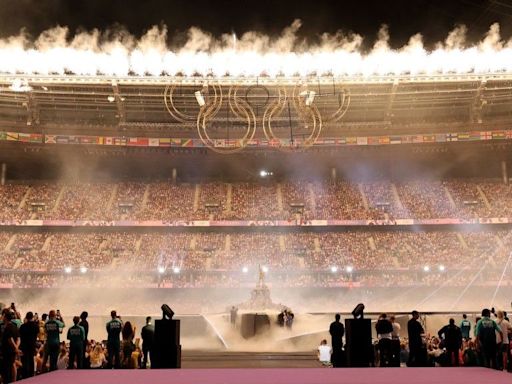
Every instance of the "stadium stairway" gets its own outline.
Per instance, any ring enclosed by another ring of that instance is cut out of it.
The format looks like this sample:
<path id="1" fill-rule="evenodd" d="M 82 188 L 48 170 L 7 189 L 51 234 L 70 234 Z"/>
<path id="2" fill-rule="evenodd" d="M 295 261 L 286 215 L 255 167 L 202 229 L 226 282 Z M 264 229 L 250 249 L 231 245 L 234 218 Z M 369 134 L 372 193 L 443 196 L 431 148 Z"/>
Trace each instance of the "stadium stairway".
<path id="1" fill-rule="evenodd" d="M 10 238 L 6 245 L 4 249 L 5 252 L 10 252 L 13 244 L 15 243 L 17 235 L 15 234 L 13 234 Z"/>
<path id="2" fill-rule="evenodd" d="M 366 211 L 370 210 L 369 209 L 369 206 L 368 201 L 366 195 L 364 191 L 363 185 L 360 183 L 358 183 L 357 186 L 363 202 L 363 205 Z"/>
<path id="3" fill-rule="evenodd" d="M 196 213 L 199 207 L 199 203 L 201 190 L 201 186 L 199 183 L 195 185 L 194 201 L 193 206 L 193 211 Z"/>
<path id="4" fill-rule="evenodd" d="M 313 211 L 314 213 L 316 210 L 316 202 L 315 195 L 312 184 L 310 183 L 308 183 L 308 189 L 310 204 Z"/>
<path id="5" fill-rule="evenodd" d="M 281 183 L 278 183 L 277 186 L 277 201 L 278 209 L 281 213 L 283 210 L 283 200 L 282 191 L 282 187 Z"/>
<path id="6" fill-rule="evenodd" d="M 21 210 L 25 207 L 27 199 L 31 191 L 32 188 L 33 187 L 29 186 L 20 202 L 17 209 L 20 210 Z"/>
<path id="7" fill-rule="evenodd" d="M 391 183 L 391 190 L 396 203 L 399 209 L 403 210 L 404 207 L 400 199 L 395 183 Z"/>
<path id="8" fill-rule="evenodd" d="M 111 195 L 108 202 L 107 206 L 107 210 L 110 211 L 112 210 L 112 207 L 114 203 L 118 190 L 118 184 L 115 184 L 113 189 L 112 190 Z"/>
<path id="9" fill-rule="evenodd" d="M 225 211 L 230 212 L 231 212 L 232 194 L 232 190 L 233 188 L 231 183 L 228 183 L 226 187 L 227 187 L 226 194 L 226 204 Z"/>
<path id="10" fill-rule="evenodd" d="M 476 188 L 478 192 L 480 197 L 484 203 L 487 209 L 490 210 L 491 210 L 491 206 L 487 197 L 484 192 L 479 185 L 476 185 Z"/>
<path id="11" fill-rule="evenodd" d="M 447 198 L 450 203 L 450 205 L 455 211 L 456 209 L 456 205 L 454 200 L 447 186 L 444 186 L 444 190 Z"/>
<path id="12" fill-rule="evenodd" d="M 54 205 L 51 210 L 52 213 L 54 213 L 56 212 L 59 205 L 64 195 L 66 188 L 66 186 L 62 186 L 60 190 Z"/>

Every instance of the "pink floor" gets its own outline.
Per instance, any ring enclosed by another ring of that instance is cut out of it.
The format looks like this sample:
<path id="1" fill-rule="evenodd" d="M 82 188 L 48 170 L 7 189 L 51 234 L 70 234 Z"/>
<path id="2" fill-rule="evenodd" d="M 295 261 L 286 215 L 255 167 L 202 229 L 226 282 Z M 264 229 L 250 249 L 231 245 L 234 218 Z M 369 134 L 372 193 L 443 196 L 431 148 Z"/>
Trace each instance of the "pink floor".
<path id="1" fill-rule="evenodd" d="M 59 383 L 80 384 L 133 384 L 137 383 L 162 384 L 254 384 L 266 383 L 287 384 L 424 384 L 473 384 L 489 383 L 496 384 L 512 383 L 512 374 L 483 368 L 376 368 L 362 369 L 356 368 L 334 369 L 325 368 L 275 369 L 190 369 L 168 370 L 118 370 L 58 371 L 22 381 L 28 384 L 55 384 Z"/>

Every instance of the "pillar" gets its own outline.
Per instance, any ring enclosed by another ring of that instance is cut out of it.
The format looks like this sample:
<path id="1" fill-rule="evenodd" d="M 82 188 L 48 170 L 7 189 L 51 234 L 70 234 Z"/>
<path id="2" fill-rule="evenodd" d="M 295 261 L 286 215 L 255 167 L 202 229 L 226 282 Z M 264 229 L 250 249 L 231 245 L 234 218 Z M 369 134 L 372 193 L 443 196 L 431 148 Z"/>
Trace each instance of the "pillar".
<path id="1" fill-rule="evenodd" d="M 172 183 L 175 184 L 176 184 L 177 178 L 177 170 L 176 168 L 172 168 Z"/>
<path id="2" fill-rule="evenodd" d="M 506 184 L 508 184 L 508 178 L 507 165 L 505 160 L 502 160 L 501 163 L 501 167 L 503 182 Z"/>
<path id="3" fill-rule="evenodd" d="M 5 185 L 6 179 L 7 167 L 6 163 L 2 163 L 1 168 L 0 185 Z"/>
<path id="4" fill-rule="evenodd" d="M 331 181 L 336 181 L 337 177 L 337 172 L 335 167 L 332 167 L 331 170 L 330 174 L 331 176 Z"/>

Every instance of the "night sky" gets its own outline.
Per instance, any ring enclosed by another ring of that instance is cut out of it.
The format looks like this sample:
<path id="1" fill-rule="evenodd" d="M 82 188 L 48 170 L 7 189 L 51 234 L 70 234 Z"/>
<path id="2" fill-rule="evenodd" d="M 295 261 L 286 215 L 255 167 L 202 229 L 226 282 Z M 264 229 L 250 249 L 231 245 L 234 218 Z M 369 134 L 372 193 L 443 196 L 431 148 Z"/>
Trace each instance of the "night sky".
<path id="1" fill-rule="evenodd" d="M 217 35 L 227 32 L 242 33 L 249 30 L 256 30 L 274 36 L 298 18 L 304 21 L 299 36 L 314 40 L 321 32 L 352 31 L 365 36 L 367 45 L 374 41 L 380 25 L 389 24 L 392 47 L 403 46 L 411 35 L 420 32 L 424 35 L 426 46 L 445 39 L 448 32 L 461 22 L 469 27 L 468 39 L 478 42 L 493 22 L 501 23 L 502 37 L 509 39 L 512 35 L 512 0 L 388 0 L 328 1 L 322 0 L 300 1 L 270 0 L 249 1 L 239 0 L 225 1 L 189 0 L 12 0 L 0 0 L 0 37 L 15 35 L 24 27 L 31 35 L 36 36 L 43 30 L 59 25 L 69 26 L 71 30 L 99 28 L 103 30 L 121 25 L 126 27 L 132 34 L 139 36 L 154 24 L 166 24 L 170 35 L 177 36 L 193 25 Z"/>

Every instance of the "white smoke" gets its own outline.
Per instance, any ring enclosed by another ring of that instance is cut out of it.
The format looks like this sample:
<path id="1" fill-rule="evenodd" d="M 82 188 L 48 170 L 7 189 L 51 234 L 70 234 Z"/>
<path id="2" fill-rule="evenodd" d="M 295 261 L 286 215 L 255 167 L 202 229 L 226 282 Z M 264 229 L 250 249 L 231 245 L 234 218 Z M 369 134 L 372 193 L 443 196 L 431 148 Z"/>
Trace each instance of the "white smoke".
<path id="1" fill-rule="evenodd" d="M 188 29 L 186 42 L 172 49 L 167 42 L 174 39 L 165 26 L 153 26 L 138 40 L 124 29 L 100 31 L 81 31 L 71 34 L 67 27 L 56 27 L 43 32 L 33 40 L 22 30 L 18 36 L 0 39 L 0 73 L 15 74 L 61 74 L 124 76 L 200 75 L 225 76 L 250 76 L 363 75 L 387 75 L 469 73 L 479 73 L 512 72 L 512 41 L 505 41 L 500 37 L 500 24 L 493 24 L 480 42 L 468 43 L 466 38 L 467 28 L 461 24 L 450 32 L 445 40 L 434 45 L 434 50 L 425 49 L 421 33 L 412 36 L 406 45 L 397 49 L 390 48 L 390 34 L 387 26 L 382 26 L 370 52 L 363 51 L 363 37 L 354 33 L 346 34 L 340 31 L 334 34 L 321 34 L 316 43 L 309 43 L 298 36 L 302 21 L 296 20 L 277 36 L 273 37 L 252 31 L 247 32 L 238 37 L 230 33 L 217 37 L 196 27 Z"/>

